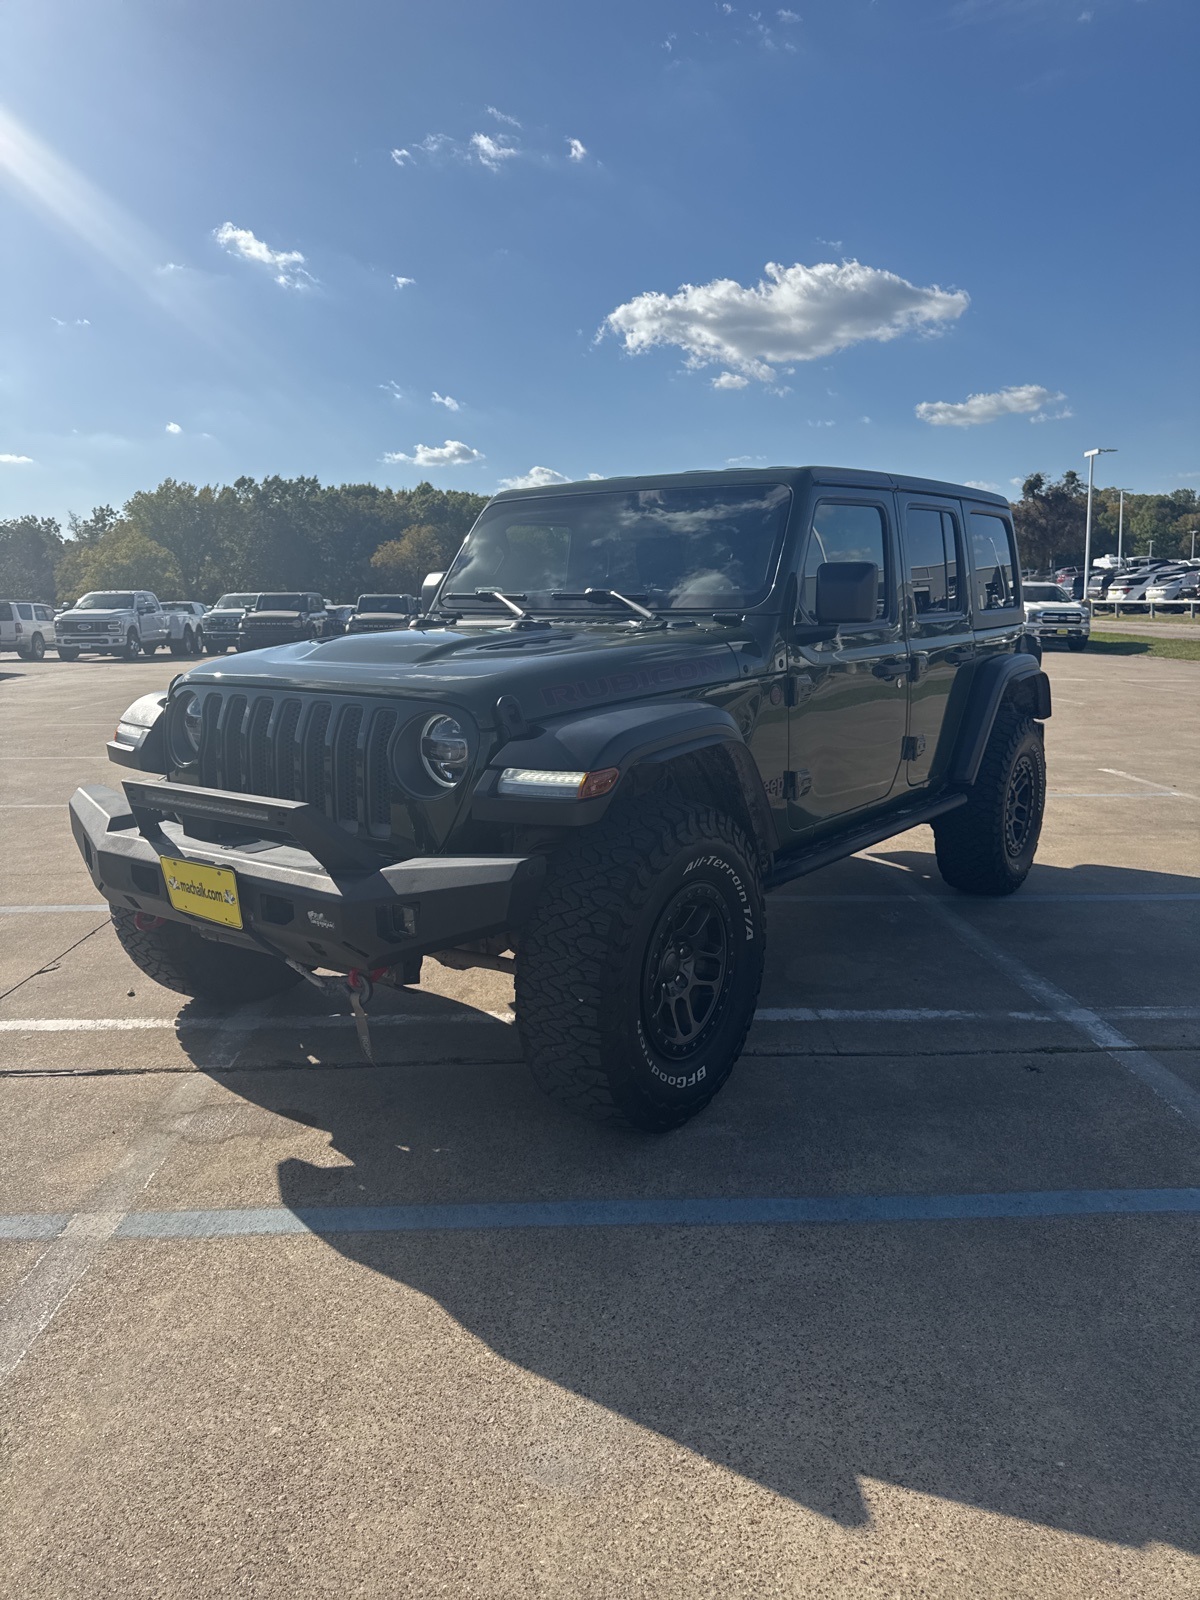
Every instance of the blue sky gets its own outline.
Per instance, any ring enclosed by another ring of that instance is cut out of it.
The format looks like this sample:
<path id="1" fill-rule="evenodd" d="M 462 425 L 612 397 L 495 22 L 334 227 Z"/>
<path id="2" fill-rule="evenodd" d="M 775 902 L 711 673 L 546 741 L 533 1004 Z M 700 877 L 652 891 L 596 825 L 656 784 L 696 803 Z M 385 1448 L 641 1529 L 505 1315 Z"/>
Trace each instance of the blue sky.
<path id="1" fill-rule="evenodd" d="M 0 57 L 0 514 L 83 512 L 171 476 L 204 483 L 268 473 L 489 490 L 533 471 L 577 477 L 778 461 L 862 465 L 1009 487 L 1030 471 L 1081 468 L 1086 447 L 1119 446 L 1099 477 L 1138 491 L 1200 485 L 1200 231 L 1195 202 L 1200 120 L 1194 90 L 1200 19 L 1195 0 L 792 0 L 787 7 L 696 0 L 338 0 L 7 0 Z"/>

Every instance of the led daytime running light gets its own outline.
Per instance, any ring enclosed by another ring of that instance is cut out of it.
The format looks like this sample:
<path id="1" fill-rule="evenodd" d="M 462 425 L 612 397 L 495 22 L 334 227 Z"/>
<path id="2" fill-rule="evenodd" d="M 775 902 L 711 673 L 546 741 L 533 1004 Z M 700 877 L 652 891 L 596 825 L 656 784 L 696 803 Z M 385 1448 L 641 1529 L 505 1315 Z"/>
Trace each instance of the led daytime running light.
<path id="1" fill-rule="evenodd" d="M 620 776 L 619 768 L 606 768 L 594 772 L 512 768 L 502 770 L 497 789 L 498 794 L 518 797 L 535 798 L 586 799 L 598 797 L 607 793 L 614 787 Z"/>

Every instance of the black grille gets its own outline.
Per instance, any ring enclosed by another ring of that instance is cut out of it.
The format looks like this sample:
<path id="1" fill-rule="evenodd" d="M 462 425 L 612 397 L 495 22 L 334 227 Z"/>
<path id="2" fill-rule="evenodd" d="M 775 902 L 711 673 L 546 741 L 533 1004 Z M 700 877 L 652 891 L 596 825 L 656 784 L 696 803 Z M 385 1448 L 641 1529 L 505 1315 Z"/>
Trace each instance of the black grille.
<path id="1" fill-rule="evenodd" d="M 268 693 L 224 693 L 214 690 L 203 697 L 199 780 L 204 786 L 312 803 L 349 830 L 384 838 L 390 834 L 393 788 L 388 759 L 389 744 L 400 720 L 396 709 L 368 702 Z"/>

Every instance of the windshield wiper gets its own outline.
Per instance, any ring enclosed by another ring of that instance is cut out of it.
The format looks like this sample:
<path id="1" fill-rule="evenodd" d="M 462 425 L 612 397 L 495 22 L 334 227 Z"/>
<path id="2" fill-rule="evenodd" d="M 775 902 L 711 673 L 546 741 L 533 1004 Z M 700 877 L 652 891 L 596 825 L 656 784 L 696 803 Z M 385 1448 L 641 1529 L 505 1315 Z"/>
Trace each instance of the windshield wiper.
<path id="1" fill-rule="evenodd" d="M 551 595 L 554 600 L 583 600 L 593 604 L 602 604 L 606 602 L 620 602 L 643 619 L 653 621 L 660 620 L 656 614 L 633 598 L 625 595 L 613 589 L 590 587 L 581 592 L 556 591 Z"/>
<path id="2" fill-rule="evenodd" d="M 495 588 L 476 588 L 471 594 L 449 593 L 444 598 L 451 600 L 468 600 L 476 598 L 489 598 L 500 601 L 513 615 L 521 619 L 527 618 L 529 613 L 516 603 L 517 600 L 527 600 L 528 596 L 522 593 L 514 596 L 510 596 Z"/>

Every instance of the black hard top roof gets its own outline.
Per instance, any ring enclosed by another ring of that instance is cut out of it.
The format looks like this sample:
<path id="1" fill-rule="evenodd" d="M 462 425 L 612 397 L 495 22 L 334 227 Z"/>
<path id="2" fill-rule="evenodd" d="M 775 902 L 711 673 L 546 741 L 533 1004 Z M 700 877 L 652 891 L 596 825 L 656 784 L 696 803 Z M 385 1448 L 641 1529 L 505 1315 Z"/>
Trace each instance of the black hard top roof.
<path id="1" fill-rule="evenodd" d="M 718 483 L 737 485 L 759 483 L 785 483 L 795 488 L 809 485 L 854 486 L 940 494 L 1008 507 L 1009 502 L 1003 495 L 957 483 L 867 470 L 821 466 L 778 466 L 693 471 L 684 473 L 593 479 L 534 488 L 510 489 L 499 492 L 491 498 L 497 501 L 547 497 L 584 492 L 633 491 L 662 488 L 706 487 Z"/>

